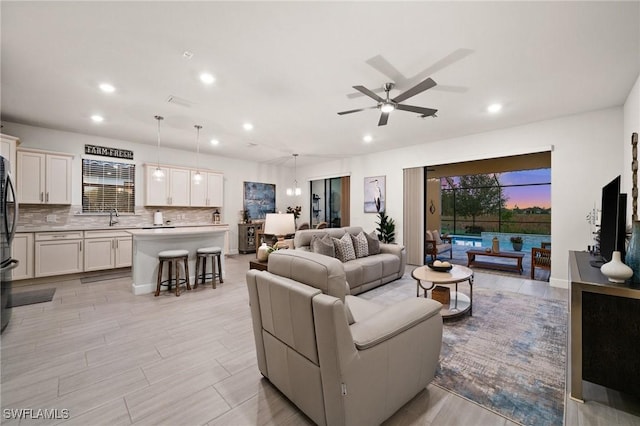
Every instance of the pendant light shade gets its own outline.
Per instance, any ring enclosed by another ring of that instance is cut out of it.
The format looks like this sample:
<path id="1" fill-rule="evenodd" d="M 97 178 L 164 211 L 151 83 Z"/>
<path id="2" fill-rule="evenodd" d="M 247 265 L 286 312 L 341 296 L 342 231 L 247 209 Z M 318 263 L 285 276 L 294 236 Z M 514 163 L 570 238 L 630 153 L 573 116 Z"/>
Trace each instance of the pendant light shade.
<path id="1" fill-rule="evenodd" d="M 160 149 L 160 123 L 164 118 L 164 117 L 157 115 L 153 117 L 157 120 L 158 125 L 157 134 L 157 165 L 156 169 L 152 174 L 154 179 L 158 181 L 160 181 L 164 179 L 164 172 L 160 167 L 159 163 Z"/>
<path id="2" fill-rule="evenodd" d="M 196 162 L 196 172 L 193 176 L 193 180 L 194 184 L 200 184 L 202 181 L 202 176 L 199 170 L 199 137 L 200 129 L 203 127 L 200 125 L 193 125 L 196 129 L 196 145 L 197 149 Z"/>
<path id="3" fill-rule="evenodd" d="M 294 160 L 294 184 L 292 188 L 287 188 L 285 193 L 289 196 L 297 196 L 301 195 L 302 192 L 300 187 L 298 187 L 297 176 L 297 158 L 298 154 L 293 154 Z"/>

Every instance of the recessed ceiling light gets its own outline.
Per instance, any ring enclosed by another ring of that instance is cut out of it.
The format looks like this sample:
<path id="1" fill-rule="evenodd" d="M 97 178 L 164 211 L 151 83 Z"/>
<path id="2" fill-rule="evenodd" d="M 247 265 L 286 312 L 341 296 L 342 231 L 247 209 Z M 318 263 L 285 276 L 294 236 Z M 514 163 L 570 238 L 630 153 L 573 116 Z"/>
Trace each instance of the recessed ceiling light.
<path id="1" fill-rule="evenodd" d="M 104 118 L 102 116 L 98 115 L 92 115 L 91 118 L 92 121 L 98 123 L 103 122 L 104 120 Z"/>
<path id="2" fill-rule="evenodd" d="M 502 104 L 497 103 L 493 103 L 495 104 L 492 104 L 487 107 L 487 111 L 491 113 L 495 113 L 499 112 L 502 108 Z"/>
<path id="3" fill-rule="evenodd" d="M 367 143 L 373 142 L 372 141 L 373 139 L 371 135 L 366 135 L 363 137 L 363 141 Z"/>
<path id="4" fill-rule="evenodd" d="M 214 76 L 209 73 L 201 73 L 200 75 L 200 79 L 203 83 L 208 84 L 212 84 L 215 80 Z"/>
<path id="5" fill-rule="evenodd" d="M 219 143 L 219 140 L 215 139 L 211 139 L 210 142 L 211 144 L 215 146 L 218 145 L 219 145 L 220 141 Z"/>
<path id="6" fill-rule="evenodd" d="M 104 92 L 105 93 L 112 93 L 115 91 L 115 87 L 112 85 L 108 83 L 101 83 L 99 86 L 100 90 Z"/>
<path id="7" fill-rule="evenodd" d="M 189 51 L 190 50 L 185 50 L 183 53 L 183 57 L 188 60 L 192 59 L 193 55 L 193 52 Z"/>
<path id="8" fill-rule="evenodd" d="M 254 126 L 250 123 L 247 122 L 243 124 L 243 128 L 247 131 L 249 131 L 253 130 Z"/>

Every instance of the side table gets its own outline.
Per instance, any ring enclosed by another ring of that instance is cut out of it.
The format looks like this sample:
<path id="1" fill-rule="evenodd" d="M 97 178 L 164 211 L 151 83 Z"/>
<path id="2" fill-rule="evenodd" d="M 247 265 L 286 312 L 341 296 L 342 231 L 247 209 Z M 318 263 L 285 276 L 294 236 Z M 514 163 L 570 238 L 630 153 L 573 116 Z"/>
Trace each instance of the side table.
<path id="1" fill-rule="evenodd" d="M 458 265 L 453 265 L 452 269 L 448 272 L 439 272 L 432 270 L 427 266 L 416 267 L 412 273 L 412 277 L 416 280 L 416 285 L 417 297 L 420 297 L 420 289 L 424 290 L 424 297 L 427 297 L 427 290 L 431 290 L 437 285 L 455 284 L 455 290 L 451 295 L 449 305 L 443 305 L 441 312 L 442 318 L 450 318 L 459 316 L 469 312 L 470 317 L 472 314 L 473 282 L 474 277 L 473 272 L 470 268 Z M 458 291 L 458 283 L 467 281 L 470 289 L 468 296 Z M 432 284 L 427 286 L 423 285 L 422 281 L 426 281 Z"/>
<path id="2" fill-rule="evenodd" d="M 249 265 L 249 269 L 256 269 L 262 271 L 266 271 L 268 268 L 268 262 L 266 261 L 260 261 L 256 259 L 254 260 L 250 260 Z"/>

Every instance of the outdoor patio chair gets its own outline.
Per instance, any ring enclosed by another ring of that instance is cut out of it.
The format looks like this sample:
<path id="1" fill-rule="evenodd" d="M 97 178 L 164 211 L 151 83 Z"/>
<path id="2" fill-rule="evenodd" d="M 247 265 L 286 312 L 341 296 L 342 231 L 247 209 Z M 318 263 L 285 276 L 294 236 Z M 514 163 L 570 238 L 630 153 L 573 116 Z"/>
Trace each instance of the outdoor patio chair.
<path id="1" fill-rule="evenodd" d="M 535 279 L 535 268 L 551 271 L 551 250 L 546 248 L 537 248 L 533 247 L 531 255 L 531 280 Z"/>

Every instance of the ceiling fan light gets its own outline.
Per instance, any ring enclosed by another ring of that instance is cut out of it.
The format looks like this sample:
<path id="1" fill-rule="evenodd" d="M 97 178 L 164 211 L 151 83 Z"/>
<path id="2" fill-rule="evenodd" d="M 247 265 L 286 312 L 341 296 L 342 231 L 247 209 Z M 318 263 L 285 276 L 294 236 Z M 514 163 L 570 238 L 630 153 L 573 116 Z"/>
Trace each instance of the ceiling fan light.
<path id="1" fill-rule="evenodd" d="M 395 106 L 391 103 L 383 103 L 381 107 L 381 111 L 384 113 L 389 113 L 395 110 Z"/>

